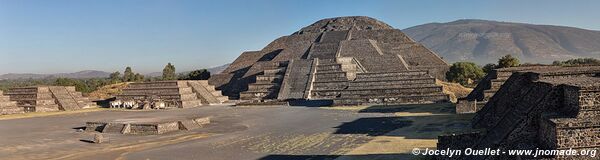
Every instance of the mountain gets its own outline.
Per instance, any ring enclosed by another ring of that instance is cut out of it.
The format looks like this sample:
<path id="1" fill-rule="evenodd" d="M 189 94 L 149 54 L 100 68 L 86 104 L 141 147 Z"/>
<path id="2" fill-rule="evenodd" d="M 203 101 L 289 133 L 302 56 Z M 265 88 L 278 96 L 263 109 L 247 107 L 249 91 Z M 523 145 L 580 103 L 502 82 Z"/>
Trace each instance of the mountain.
<path id="1" fill-rule="evenodd" d="M 218 74 L 225 70 L 231 63 L 228 63 L 226 64 L 214 67 L 207 69 L 211 74 Z"/>
<path id="2" fill-rule="evenodd" d="M 102 71 L 92 70 L 83 70 L 85 71 L 81 71 L 72 73 L 64 73 L 48 74 L 44 74 L 22 73 L 11 73 L 0 75 L 0 80 L 5 79 L 39 79 L 52 77 L 71 78 L 100 78 L 109 77 L 110 73 Z"/>
<path id="3" fill-rule="evenodd" d="M 564 26 L 540 25 L 520 23 L 503 22 L 483 20 L 466 19 L 445 23 L 430 23 L 412 27 L 402 30 L 413 39 L 423 44 L 435 52 L 449 62 L 464 61 L 474 61 L 479 64 L 492 63 L 497 61 L 497 59 L 507 54 L 511 54 L 520 58 L 522 62 L 543 63 L 550 63 L 555 60 L 563 60 L 573 58 L 588 57 L 592 57 L 596 58 L 600 57 L 600 31 L 596 31 Z"/>
<path id="4" fill-rule="evenodd" d="M 212 75 L 220 73 L 227 68 L 230 64 L 229 62 L 228 64 L 226 64 L 209 68 L 207 69 L 211 74 Z M 145 74 L 145 76 L 152 77 L 160 77 L 162 76 L 162 72 L 150 72 L 152 73 Z M 184 72 L 179 72 L 176 74 L 186 74 L 192 71 L 182 71 Z"/>

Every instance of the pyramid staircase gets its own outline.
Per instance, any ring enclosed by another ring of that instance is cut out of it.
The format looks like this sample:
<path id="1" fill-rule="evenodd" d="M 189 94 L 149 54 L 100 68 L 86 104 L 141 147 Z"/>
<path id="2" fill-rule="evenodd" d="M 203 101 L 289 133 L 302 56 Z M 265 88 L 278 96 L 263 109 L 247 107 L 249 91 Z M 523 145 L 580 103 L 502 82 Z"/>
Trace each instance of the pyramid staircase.
<path id="1" fill-rule="evenodd" d="M 145 82 L 130 83 L 127 88 L 124 88 L 122 93 L 116 96 L 116 99 L 124 101 L 131 100 L 135 100 L 141 102 L 161 101 L 166 102 L 168 107 L 185 108 L 199 106 L 205 104 L 220 104 L 227 101 L 227 97 L 221 95 L 221 92 L 215 90 L 214 86 L 208 85 L 208 82 L 204 80 L 197 81 L 193 80 L 184 80 L 180 81 L 167 81 Z"/>
<path id="2" fill-rule="evenodd" d="M 315 59 L 317 62 L 316 69 L 313 75 L 314 79 L 311 86 L 309 99 L 319 100 L 334 99 L 341 97 L 341 92 L 348 87 L 349 80 L 347 76 L 347 72 L 342 69 L 342 65 L 338 63 L 333 59 Z"/>
<path id="3" fill-rule="evenodd" d="M 269 99 L 277 99 L 278 94 L 287 68 L 288 62 L 276 62 L 266 68 L 261 75 L 256 75 L 256 82 L 248 85 L 248 90 L 240 93 L 240 99 L 242 100 L 261 101 Z"/>
<path id="4" fill-rule="evenodd" d="M 83 97 L 81 93 L 76 91 L 74 86 L 36 86 L 32 87 L 27 87 L 11 88 L 6 94 L 11 98 L 9 99 L 17 102 L 18 106 L 23 107 L 25 112 L 36 112 L 59 111 L 63 111 L 76 110 L 84 108 L 88 108 L 97 107 L 96 103 L 92 102 L 87 98 Z"/>
<path id="5" fill-rule="evenodd" d="M 216 90 L 214 86 L 210 85 L 209 85 L 207 80 L 202 80 L 200 81 L 187 81 L 189 87 L 190 86 L 191 87 L 193 92 L 197 94 L 197 98 L 201 100 L 203 105 L 204 104 L 214 105 L 217 104 L 221 104 L 229 100 L 227 96 L 223 96 L 221 92 L 221 91 Z"/>
<path id="6" fill-rule="evenodd" d="M 376 73 L 370 72 L 363 72 L 358 65 L 345 65 L 338 60 L 337 62 L 332 59 L 323 59 L 318 61 L 316 70 L 310 91 L 310 99 L 320 100 L 321 99 L 333 99 L 334 105 L 349 105 L 372 104 L 402 104 L 425 103 L 431 103 L 449 101 L 448 95 L 442 93 L 442 87 L 435 84 L 435 78 L 431 77 L 427 71 L 409 71 L 387 72 L 380 72 Z"/>
<path id="7" fill-rule="evenodd" d="M 2 93 L 4 92 L 0 90 L 0 115 L 10 114 L 23 113 L 24 113 L 24 108 L 20 107 L 17 106 L 17 102 L 13 101 L 11 101 L 9 96 L 6 96 Z"/>

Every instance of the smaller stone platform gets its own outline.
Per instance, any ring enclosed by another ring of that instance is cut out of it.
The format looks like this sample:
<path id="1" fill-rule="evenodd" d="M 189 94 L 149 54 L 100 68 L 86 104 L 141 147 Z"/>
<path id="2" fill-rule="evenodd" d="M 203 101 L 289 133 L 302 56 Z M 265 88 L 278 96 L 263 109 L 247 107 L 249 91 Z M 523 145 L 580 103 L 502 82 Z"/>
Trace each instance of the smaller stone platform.
<path id="1" fill-rule="evenodd" d="M 135 118 L 119 119 L 107 121 L 91 122 L 86 122 L 86 131 L 91 132 L 98 131 L 96 132 L 109 133 L 131 134 L 134 135 L 147 135 L 160 134 L 182 130 L 191 130 L 204 127 L 202 126 L 211 122 L 209 117 L 162 117 L 160 118 L 152 117 L 150 118 Z"/>

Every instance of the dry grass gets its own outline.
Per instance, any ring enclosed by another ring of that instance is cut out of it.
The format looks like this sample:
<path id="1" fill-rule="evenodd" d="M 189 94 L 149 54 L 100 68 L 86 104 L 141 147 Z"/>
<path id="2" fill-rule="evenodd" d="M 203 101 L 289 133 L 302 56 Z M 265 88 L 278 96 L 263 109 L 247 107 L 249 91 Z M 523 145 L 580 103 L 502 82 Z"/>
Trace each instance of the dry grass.
<path id="1" fill-rule="evenodd" d="M 472 88 L 468 88 L 461 85 L 457 83 L 446 82 L 438 80 L 436 80 L 436 84 L 439 85 L 441 85 L 443 88 L 443 93 L 451 95 L 450 96 L 450 98 L 452 102 L 456 103 L 458 98 L 465 97 L 473 90 Z"/>
<path id="2" fill-rule="evenodd" d="M 119 83 L 115 84 L 107 85 L 100 88 L 95 91 L 91 92 L 88 97 L 93 100 L 102 100 L 107 99 L 113 97 L 118 94 L 122 93 L 122 89 L 127 87 L 131 82 L 122 82 L 124 83 Z"/>

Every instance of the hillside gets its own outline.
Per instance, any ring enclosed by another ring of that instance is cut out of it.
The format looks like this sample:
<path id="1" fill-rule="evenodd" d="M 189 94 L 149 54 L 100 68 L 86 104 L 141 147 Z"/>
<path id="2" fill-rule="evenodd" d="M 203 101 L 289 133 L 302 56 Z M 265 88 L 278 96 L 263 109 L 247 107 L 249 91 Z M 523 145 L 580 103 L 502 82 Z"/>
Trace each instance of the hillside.
<path id="1" fill-rule="evenodd" d="M 563 60 L 571 58 L 588 57 L 600 57 L 600 32 L 570 27 L 545 25 L 539 25 L 519 23 L 502 22 L 482 20 L 460 20 L 447 23 L 431 23 L 408 28 L 403 31 L 416 41 L 422 43 L 449 62 L 464 61 L 474 61 L 480 64 L 494 62 L 503 55 L 510 54 L 514 55 L 526 62 L 549 63 L 555 60 Z"/>
<path id="2" fill-rule="evenodd" d="M 126 88 L 131 82 L 121 82 L 123 83 L 118 83 L 104 86 L 97 89 L 97 90 L 90 93 L 87 95 L 93 100 L 103 100 L 109 98 L 114 97 L 114 96 L 122 93 L 122 89 Z"/>

